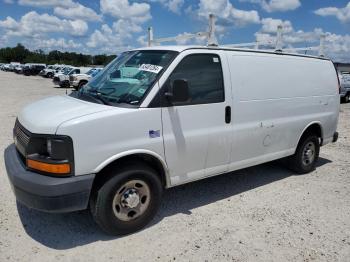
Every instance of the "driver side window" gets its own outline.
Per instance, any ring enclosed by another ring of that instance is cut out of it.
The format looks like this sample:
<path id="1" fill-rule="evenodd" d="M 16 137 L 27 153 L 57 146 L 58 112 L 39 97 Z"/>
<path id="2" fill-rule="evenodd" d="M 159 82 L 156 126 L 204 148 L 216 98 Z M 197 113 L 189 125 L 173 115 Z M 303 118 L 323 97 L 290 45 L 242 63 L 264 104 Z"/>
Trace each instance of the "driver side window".
<path id="1" fill-rule="evenodd" d="M 178 79 L 186 80 L 188 84 L 190 97 L 189 101 L 185 103 L 181 103 L 181 105 L 186 105 L 203 104 L 224 102 L 224 89 L 223 76 L 220 58 L 217 54 L 194 54 L 185 57 L 173 71 L 168 80 L 168 84 L 172 84 L 174 80 L 180 80 Z"/>

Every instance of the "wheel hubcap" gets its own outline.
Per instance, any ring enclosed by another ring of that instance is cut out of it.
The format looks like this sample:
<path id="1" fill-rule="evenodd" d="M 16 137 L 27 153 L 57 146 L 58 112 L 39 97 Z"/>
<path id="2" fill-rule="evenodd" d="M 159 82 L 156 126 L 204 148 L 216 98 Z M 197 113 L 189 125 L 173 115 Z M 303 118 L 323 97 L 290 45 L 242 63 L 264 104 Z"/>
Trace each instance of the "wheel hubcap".
<path id="1" fill-rule="evenodd" d="M 315 146 L 313 142 L 310 142 L 306 144 L 304 148 L 303 153 L 302 161 L 304 165 L 308 165 L 312 164 L 315 158 Z"/>
<path id="2" fill-rule="evenodd" d="M 140 216 L 145 212 L 149 205 L 150 199 L 150 190 L 148 185 L 144 181 L 140 180 L 132 180 L 123 184 L 118 190 L 115 195 L 113 199 L 112 206 L 114 214 L 117 218 L 123 221 L 129 221 L 134 219 Z"/>
<path id="3" fill-rule="evenodd" d="M 131 208 L 135 208 L 140 202 L 140 198 L 138 192 L 134 189 L 129 189 L 123 194 L 121 198 L 121 202 L 124 207 Z"/>

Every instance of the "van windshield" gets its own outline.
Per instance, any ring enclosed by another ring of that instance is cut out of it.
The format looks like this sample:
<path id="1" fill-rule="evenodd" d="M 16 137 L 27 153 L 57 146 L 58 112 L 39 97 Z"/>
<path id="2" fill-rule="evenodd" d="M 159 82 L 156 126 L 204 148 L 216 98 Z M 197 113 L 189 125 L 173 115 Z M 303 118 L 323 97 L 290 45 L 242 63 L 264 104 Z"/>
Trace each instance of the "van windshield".
<path id="1" fill-rule="evenodd" d="M 103 100 L 105 104 L 114 105 L 122 104 L 139 105 L 158 77 L 167 67 L 177 54 L 178 52 L 162 50 L 143 50 L 139 51 L 134 51 L 124 52 L 108 65 L 79 91 L 80 96 L 88 95 L 89 96 L 93 96 L 99 100 Z"/>

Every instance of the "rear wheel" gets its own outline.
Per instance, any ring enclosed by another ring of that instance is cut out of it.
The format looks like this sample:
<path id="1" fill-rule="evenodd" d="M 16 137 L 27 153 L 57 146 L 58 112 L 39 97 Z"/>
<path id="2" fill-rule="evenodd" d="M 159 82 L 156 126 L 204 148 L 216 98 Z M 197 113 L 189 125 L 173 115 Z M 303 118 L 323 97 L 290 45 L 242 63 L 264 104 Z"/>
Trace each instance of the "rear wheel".
<path id="1" fill-rule="evenodd" d="M 47 73 L 47 75 L 46 75 L 48 78 L 52 78 L 53 77 L 53 73 Z"/>
<path id="2" fill-rule="evenodd" d="M 136 163 L 125 167 L 116 172 L 108 175 L 113 176 L 93 193 L 90 203 L 90 209 L 94 219 L 101 228 L 106 232 L 113 235 L 121 235 L 131 233 L 141 229 L 149 223 L 155 215 L 161 202 L 162 192 L 162 185 L 155 171 L 147 165 Z"/>
<path id="3" fill-rule="evenodd" d="M 287 159 L 289 168 L 299 174 L 303 174 L 308 173 L 315 169 L 315 166 L 319 156 L 319 152 L 320 148 L 319 139 L 316 135 L 311 134 L 307 134 L 302 137 L 296 150 L 295 154 Z"/>

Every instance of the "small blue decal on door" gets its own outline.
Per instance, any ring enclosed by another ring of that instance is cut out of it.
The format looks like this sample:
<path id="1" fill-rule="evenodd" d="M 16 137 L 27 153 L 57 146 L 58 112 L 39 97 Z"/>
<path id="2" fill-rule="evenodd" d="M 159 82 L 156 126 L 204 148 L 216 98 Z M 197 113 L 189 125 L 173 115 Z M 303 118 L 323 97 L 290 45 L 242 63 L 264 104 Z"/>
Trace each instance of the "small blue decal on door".
<path id="1" fill-rule="evenodd" d="M 160 130 L 149 130 L 149 137 L 151 138 L 155 138 L 160 137 Z"/>

